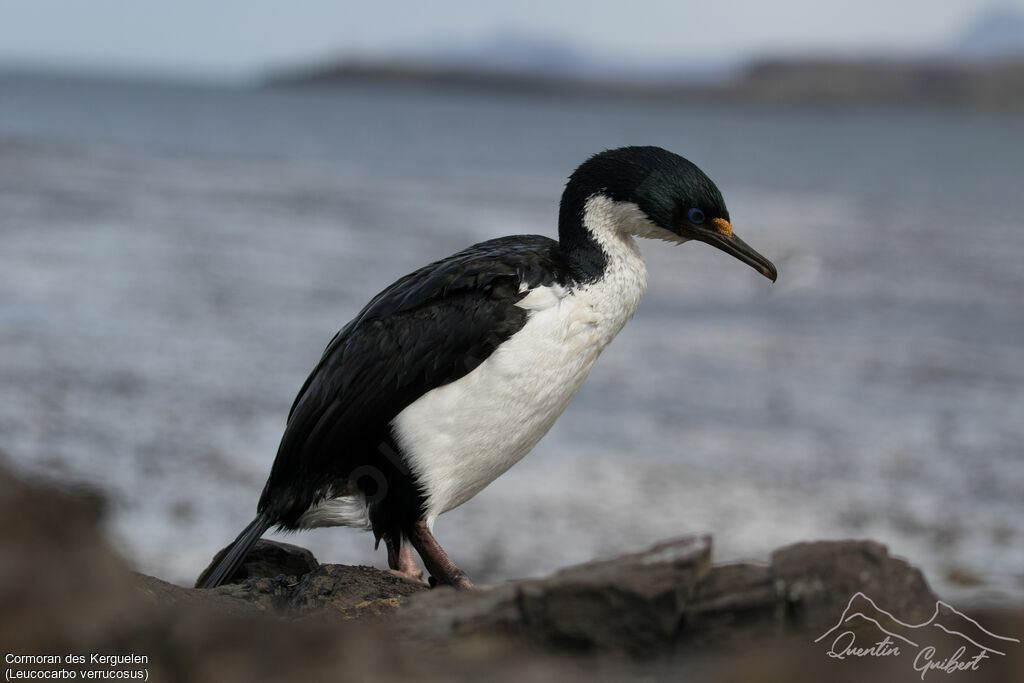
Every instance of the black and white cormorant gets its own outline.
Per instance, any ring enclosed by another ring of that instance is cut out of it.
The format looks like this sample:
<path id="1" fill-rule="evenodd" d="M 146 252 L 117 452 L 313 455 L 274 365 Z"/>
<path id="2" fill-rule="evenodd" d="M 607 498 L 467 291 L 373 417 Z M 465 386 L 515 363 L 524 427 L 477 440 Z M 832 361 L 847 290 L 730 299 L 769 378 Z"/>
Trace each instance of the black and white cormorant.
<path id="1" fill-rule="evenodd" d="M 703 241 L 737 258 L 775 281 L 776 267 L 734 234 L 720 190 L 694 163 L 658 147 L 626 147 L 598 153 L 572 173 L 560 202 L 558 241 L 538 235 L 511 236 L 483 242 L 413 272 L 384 289 L 332 339 L 292 405 L 283 437 L 254 519 L 217 562 L 196 582 L 199 587 L 215 587 L 231 577 L 255 542 L 271 525 L 286 530 L 339 525 L 371 529 L 378 541 L 385 540 L 391 571 L 412 580 L 424 580 L 411 551 L 416 549 L 434 582 L 467 589 L 473 586 L 431 534 L 436 517 L 470 499 L 529 452 L 570 403 L 600 353 L 635 312 L 646 285 L 646 267 L 634 237 L 656 238 L 671 242 Z"/>

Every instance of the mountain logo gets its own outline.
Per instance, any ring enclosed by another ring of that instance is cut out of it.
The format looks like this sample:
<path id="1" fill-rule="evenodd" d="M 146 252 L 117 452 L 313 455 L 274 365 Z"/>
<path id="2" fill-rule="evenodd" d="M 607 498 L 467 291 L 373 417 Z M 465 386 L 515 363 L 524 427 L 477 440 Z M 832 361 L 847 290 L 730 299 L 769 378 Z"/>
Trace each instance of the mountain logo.
<path id="1" fill-rule="evenodd" d="M 924 678 L 929 671 L 954 672 L 979 670 L 984 660 L 997 656 L 1006 656 L 1010 649 L 1022 643 L 1018 638 L 995 634 L 944 601 L 937 601 L 932 616 L 923 623 L 913 624 L 902 621 L 882 608 L 861 591 L 852 596 L 837 623 L 813 641 L 830 645 L 826 653 L 830 657 L 839 660 L 864 657 L 902 657 L 913 653 L 912 667 Z M 863 645 L 863 639 L 868 633 L 877 639 L 869 645 Z"/>

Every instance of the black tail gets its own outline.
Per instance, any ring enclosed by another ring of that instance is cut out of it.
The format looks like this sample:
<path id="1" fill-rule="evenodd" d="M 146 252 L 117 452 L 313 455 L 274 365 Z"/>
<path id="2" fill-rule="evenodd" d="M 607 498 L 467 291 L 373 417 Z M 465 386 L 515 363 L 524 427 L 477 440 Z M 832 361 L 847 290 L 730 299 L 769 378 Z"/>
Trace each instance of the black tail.
<path id="1" fill-rule="evenodd" d="M 215 563 L 200 575 L 195 584 L 195 588 L 213 588 L 220 585 L 232 576 L 245 559 L 251 549 L 272 523 L 268 517 L 261 514 L 246 527 Z"/>

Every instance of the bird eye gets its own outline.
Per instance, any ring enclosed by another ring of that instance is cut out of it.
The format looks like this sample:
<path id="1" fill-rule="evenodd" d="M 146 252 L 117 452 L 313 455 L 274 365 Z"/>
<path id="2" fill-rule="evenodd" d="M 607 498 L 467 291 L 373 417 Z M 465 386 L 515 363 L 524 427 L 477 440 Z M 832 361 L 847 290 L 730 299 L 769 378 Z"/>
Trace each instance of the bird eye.
<path id="1" fill-rule="evenodd" d="M 705 216 L 704 212 L 697 208 L 690 208 L 688 214 L 688 218 L 690 222 L 696 224 L 702 224 L 705 220 Z"/>

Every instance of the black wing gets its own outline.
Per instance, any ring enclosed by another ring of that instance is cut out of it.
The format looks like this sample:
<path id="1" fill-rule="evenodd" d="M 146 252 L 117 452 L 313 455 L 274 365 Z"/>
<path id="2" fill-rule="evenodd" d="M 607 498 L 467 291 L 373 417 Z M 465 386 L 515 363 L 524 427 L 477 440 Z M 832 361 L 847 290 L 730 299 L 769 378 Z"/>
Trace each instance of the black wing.
<path id="1" fill-rule="evenodd" d="M 528 311 L 515 305 L 525 294 L 520 292 L 521 282 L 531 286 L 568 283 L 568 270 L 555 241 L 541 236 L 517 236 L 483 242 L 405 276 L 380 293 L 334 337 L 293 403 L 279 450 L 258 508 L 289 527 L 309 506 L 327 496 L 335 484 L 361 465 L 380 465 L 380 444 L 389 442 L 391 419 L 425 393 L 468 374 L 526 322 Z"/>

